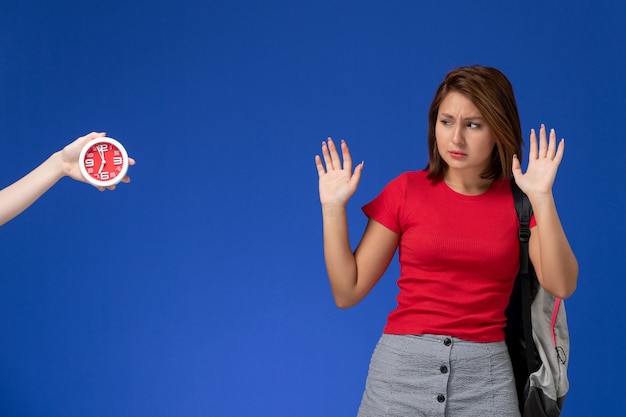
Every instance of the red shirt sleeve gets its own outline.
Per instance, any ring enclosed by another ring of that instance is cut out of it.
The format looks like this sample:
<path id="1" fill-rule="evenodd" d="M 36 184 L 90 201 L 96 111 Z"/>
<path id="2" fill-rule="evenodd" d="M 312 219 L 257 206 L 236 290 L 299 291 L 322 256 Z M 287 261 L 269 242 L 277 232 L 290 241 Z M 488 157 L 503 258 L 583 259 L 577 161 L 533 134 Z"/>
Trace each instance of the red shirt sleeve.
<path id="1" fill-rule="evenodd" d="M 403 174 L 391 181 L 374 200 L 362 207 L 362 210 L 367 217 L 378 222 L 392 231 L 399 234 L 402 232 L 401 219 L 403 203 L 405 199 L 407 182 L 406 175 Z"/>

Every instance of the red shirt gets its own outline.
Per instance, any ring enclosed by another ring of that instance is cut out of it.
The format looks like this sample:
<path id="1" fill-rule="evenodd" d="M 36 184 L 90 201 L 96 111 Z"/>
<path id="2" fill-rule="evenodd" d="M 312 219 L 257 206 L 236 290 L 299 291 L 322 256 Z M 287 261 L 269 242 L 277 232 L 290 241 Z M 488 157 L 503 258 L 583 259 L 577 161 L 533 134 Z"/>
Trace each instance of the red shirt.
<path id="1" fill-rule="evenodd" d="M 427 334 L 448 335 L 475 342 L 495 342 L 504 340 L 505 311 L 519 266 L 518 218 L 516 214 L 509 180 L 495 180 L 487 192 L 477 196 L 465 196 L 454 191 L 443 181 L 428 180 L 426 171 L 406 172 L 390 182 L 376 199 L 363 207 L 364 214 L 400 235 L 399 248 L 400 276 L 397 283 L 400 289 L 397 308 L 389 314 L 384 332 L 392 334 Z"/>

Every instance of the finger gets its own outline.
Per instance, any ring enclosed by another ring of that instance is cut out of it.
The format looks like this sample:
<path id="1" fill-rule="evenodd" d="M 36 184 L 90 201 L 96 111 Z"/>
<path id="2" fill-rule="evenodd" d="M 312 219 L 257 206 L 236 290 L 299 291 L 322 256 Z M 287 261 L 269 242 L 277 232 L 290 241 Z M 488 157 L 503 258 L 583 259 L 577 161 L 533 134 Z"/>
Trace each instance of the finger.
<path id="1" fill-rule="evenodd" d="M 550 131 L 547 152 L 547 157 L 551 159 L 554 159 L 556 151 L 557 146 L 557 142 L 555 130 L 551 129 Z"/>
<path id="2" fill-rule="evenodd" d="M 331 158 L 329 152 L 328 146 L 326 142 L 322 142 L 322 154 L 326 168 L 327 171 L 332 170 L 333 167 Z"/>
<path id="3" fill-rule="evenodd" d="M 129 165 L 131 166 L 135 165 L 136 161 L 132 158 L 129 158 Z"/>
<path id="4" fill-rule="evenodd" d="M 342 139 L 341 144 L 343 159 L 343 169 L 346 170 L 351 173 L 352 171 L 352 160 L 347 143 L 343 140 Z"/>
<path id="5" fill-rule="evenodd" d="M 558 164 L 560 164 L 562 160 L 564 154 L 565 140 L 562 138 L 559 143 L 555 156 L 553 160 Z"/>
<path id="6" fill-rule="evenodd" d="M 320 155 L 316 155 L 315 158 L 315 162 L 318 174 L 319 177 L 321 178 L 326 172 L 323 165 L 320 157 L 318 156 Z"/>
<path id="7" fill-rule="evenodd" d="M 103 137 L 107 134 L 104 132 L 92 132 L 88 134 L 81 137 L 79 138 L 87 141 L 99 137 Z"/>
<path id="8" fill-rule="evenodd" d="M 330 154 L 331 159 L 333 163 L 333 169 L 337 169 L 341 170 L 342 168 L 341 159 L 338 152 L 337 148 L 332 138 L 328 138 L 328 146 Z"/>
<path id="9" fill-rule="evenodd" d="M 531 129 L 529 144 L 529 161 L 531 161 L 537 159 L 538 157 L 537 140 L 536 133 L 534 129 Z"/>
<path id="10" fill-rule="evenodd" d="M 543 123 L 541 126 L 540 133 L 539 152 L 538 156 L 540 157 L 538 158 L 544 158 L 546 157 L 548 148 L 546 136 L 546 131 L 545 126 Z"/>
<path id="11" fill-rule="evenodd" d="M 92 132 L 88 134 L 77 138 L 73 142 L 68 145 L 81 146 L 81 147 L 91 140 L 98 137 L 104 136 L 104 134 L 96 132 Z"/>

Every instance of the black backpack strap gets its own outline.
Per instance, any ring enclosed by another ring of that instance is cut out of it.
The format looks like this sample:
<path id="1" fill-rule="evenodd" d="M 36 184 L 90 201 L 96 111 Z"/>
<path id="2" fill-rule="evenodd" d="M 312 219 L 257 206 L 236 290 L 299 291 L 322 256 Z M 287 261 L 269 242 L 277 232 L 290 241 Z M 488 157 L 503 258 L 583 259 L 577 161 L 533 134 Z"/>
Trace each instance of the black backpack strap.
<path id="1" fill-rule="evenodd" d="M 538 368 L 539 364 L 535 355 L 536 348 L 532 336 L 532 328 L 531 307 L 533 299 L 531 279 L 529 269 L 532 268 L 529 256 L 530 222 L 532 215 L 532 207 L 527 197 L 511 178 L 511 186 L 514 198 L 514 202 L 520 226 L 518 234 L 520 245 L 520 263 L 519 276 L 521 288 L 522 319 L 524 331 L 524 336 L 526 347 L 526 354 L 528 370 L 528 376 Z"/>

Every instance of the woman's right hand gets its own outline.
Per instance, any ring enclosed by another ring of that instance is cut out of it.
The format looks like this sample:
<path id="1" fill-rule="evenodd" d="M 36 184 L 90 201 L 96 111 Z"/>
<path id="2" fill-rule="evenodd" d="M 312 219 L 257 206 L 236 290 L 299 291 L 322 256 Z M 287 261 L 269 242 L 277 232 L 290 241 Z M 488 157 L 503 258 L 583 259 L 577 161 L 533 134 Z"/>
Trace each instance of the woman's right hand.
<path id="1" fill-rule="evenodd" d="M 364 163 L 362 162 L 356 166 L 353 174 L 352 169 L 352 161 L 348 147 L 344 140 L 341 141 L 341 150 L 343 157 L 343 164 L 340 156 L 332 138 L 328 138 L 327 142 L 322 142 L 322 154 L 324 161 L 322 165 L 322 158 L 318 155 L 315 156 L 315 160 L 319 178 L 319 187 L 320 201 L 323 206 L 345 206 L 347 202 L 355 192 L 359 183 Z"/>
<path id="2" fill-rule="evenodd" d="M 62 165 L 62 174 L 78 181 L 87 182 L 80 171 L 79 164 L 79 156 L 83 148 L 90 140 L 107 136 L 104 132 L 99 133 L 95 132 L 92 132 L 75 140 L 63 148 L 63 150 L 59 152 Z M 126 174 L 121 182 L 126 183 L 130 183 L 130 177 Z M 129 165 L 131 166 L 135 164 L 135 160 L 133 158 L 129 158 Z M 113 190 L 117 187 L 114 185 L 106 187 L 106 189 Z M 105 187 L 97 187 L 100 191 L 104 191 Z"/>

